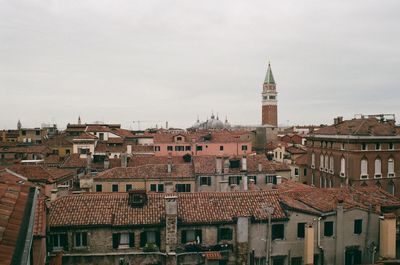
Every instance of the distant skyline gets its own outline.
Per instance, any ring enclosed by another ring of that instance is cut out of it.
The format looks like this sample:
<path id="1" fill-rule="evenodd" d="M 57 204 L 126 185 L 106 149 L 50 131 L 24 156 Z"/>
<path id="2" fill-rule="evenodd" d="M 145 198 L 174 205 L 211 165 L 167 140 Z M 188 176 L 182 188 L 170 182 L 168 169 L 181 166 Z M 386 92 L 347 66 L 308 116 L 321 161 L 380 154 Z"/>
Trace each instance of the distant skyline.
<path id="1" fill-rule="evenodd" d="M 44 123 L 55 123 L 62 129 L 69 123 L 76 123 L 79 115 L 86 122 L 100 121 L 121 124 L 126 128 L 138 129 L 135 120 L 156 121 L 164 127 L 167 120 L 171 127 L 189 128 L 198 118 L 205 121 L 213 112 L 224 120 L 227 115 L 230 124 L 256 125 L 261 123 L 261 90 L 269 60 L 278 86 L 278 124 L 285 125 L 332 123 L 335 116 L 344 116 L 346 120 L 357 114 L 394 113 L 399 122 L 400 76 L 400 0 L 319 1 L 315 0 L 295 1 L 168 1 L 120 1 L 92 0 L 82 1 L 0 0 L 0 128 L 15 129 L 19 118 L 24 127 L 37 127 Z M 142 128 L 155 124 L 142 122 Z"/>

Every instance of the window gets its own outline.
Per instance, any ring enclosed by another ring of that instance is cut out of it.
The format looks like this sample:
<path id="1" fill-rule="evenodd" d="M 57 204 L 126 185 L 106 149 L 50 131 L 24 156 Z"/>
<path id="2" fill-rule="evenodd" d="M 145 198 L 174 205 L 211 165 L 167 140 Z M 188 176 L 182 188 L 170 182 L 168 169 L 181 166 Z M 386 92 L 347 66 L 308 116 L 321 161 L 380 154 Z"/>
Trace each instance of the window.
<path id="1" fill-rule="evenodd" d="M 118 184 L 112 184 L 112 192 L 118 192 L 118 188 L 119 190 Z"/>
<path id="2" fill-rule="evenodd" d="M 272 265 L 284 265 L 285 263 L 285 257 L 279 256 L 275 257 L 271 257 L 272 259 Z"/>
<path id="3" fill-rule="evenodd" d="M 311 178 L 311 185 L 314 186 L 315 184 L 315 178 L 314 173 L 312 173 Z"/>
<path id="4" fill-rule="evenodd" d="M 365 158 L 361 160 L 361 174 L 360 178 L 363 179 L 367 179 L 368 177 L 368 163 L 367 158 L 366 160 Z"/>
<path id="5" fill-rule="evenodd" d="M 325 156 L 325 162 L 324 160 L 325 164 L 324 167 L 326 171 L 329 169 L 329 158 L 327 154 Z"/>
<path id="6" fill-rule="evenodd" d="M 320 165 L 319 166 L 320 170 L 322 170 L 324 165 L 324 157 L 322 153 L 320 156 Z"/>
<path id="7" fill-rule="evenodd" d="M 342 157 L 341 160 L 341 164 L 340 175 L 344 177 L 345 175 L 345 171 L 346 173 L 345 168 L 346 162 L 344 157 Z"/>
<path id="8" fill-rule="evenodd" d="M 361 150 L 365 150 L 364 151 L 368 149 L 367 146 L 367 144 L 366 143 L 362 143 L 361 146 Z"/>
<path id="9" fill-rule="evenodd" d="M 99 140 L 102 141 L 104 140 L 104 133 L 99 133 Z"/>
<path id="10" fill-rule="evenodd" d="M 276 175 L 266 175 L 266 181 L 267 185 L 269 183 L 275 184 L 277 183 L 276 179 Z"/>
<path id="11" fill-rule="evenodd" d="M 176 192 L 190 192 L 191 190 L 191 184 L 176 184 L 175 187 Z"/>
<path id="12" fill-rule="evenodd" d="M 380 143 L 376 143 L 375 146 L 375 150 L 380 150 L 381 148 L 381 147 Z"/>
<path id="13" fill-rule="evenodd" d="M 191 146 L 185 146 L 185 151 L 191 151 Z"/>
<path id="14" fill-rule="evenodd" d="M 294 176 L 295 174 L 295 176 L 299 176 L 299 169 L 297 168 L 295 168 Z"/>
<path id="15" fill-rule="evenodd" d="M 250 180 L 253 180 L 255 185 L 256 183 L 257 185 L 257 177 L 255 176 L 248 176 L 248 182 L 250 182 Z"/>
<path id="16" fill-rule="evenodd" d="M 87 232 L 79 232 L 75 233 L 75 247 L 86 247 L 87 245 Z"/>
<path id="17" fill-rule="evenodd" d="M 284 239 L 284 225 L 282 224 L 273 224 L 272 227 L 272 240 L 279 239 Z"/>
<path id="18" fill-rule="evenodd" d="M 55 234 L 51 235 L 51 240 L 53 248 L 54 249 L 66 249 L 68 245 L 68 241 L 67 234 L 65 233 L 61 234 Z"/>
<path id="19" fill-rule="evenodd" d="M 297 226 L 297 238 L 304 238 L 305 236 L 305 227 L 306 223 L 298 223 Z"/>
<path id="20" fill-rule="evenodd" d="M 393 181 L 390 181 L 387 186 L 387 192 L 393 195 L 395 195 L 395 186 Z"/>
<path id="21" fill-rule="evenodd" d="M 243 150 L 241 151 L 247 151 L 248 149 L 247 145 L 242 145 L 241 149 Z"/>
<path id="22" fill-rule="evenodd" d="M 40 130 L 37 130 L 35 131 L 36 135 L 40 135 Z"/>
<path id="23" fill-rule="evenodd" d="M 388 177 L 395 177 L 394 166 L 394 160 L 393 158 L 389 158 L 388 163 Z"/>
<path id="24" fill-rule="evenodd" d="M 394 143 L 389 143 L 389 150 L 394 150 Z"/>
<path id="25" fill-rule="evenodd" d="M 330 156 L 330 161 L 329 159 L 330 162 L 329 169 L 332 174 L 334 171 L 334 157 L 332 156 Z"/>
<path id="26" fill-rule="evenodd" d="M 184 151 L 185 147 L 183 146 L 175 146 L 175 151 Z"/>
<path id="27" fill-rule="evenodd" d="M 130 192 L 128 191 L 132 190 L 132 184 L 126 184 L 126 192 Z"/>
<path id="28" fill-rule="evenodd" d="M 200 177 L 200 185 L 203 186 L 211 186 L 211 177 Z"/>
<path id="29" fill-rule="evenodd" d="M 96 184 L 96 192 L 102 192 L 102 184 Z"/>
<path id="30" fill-rule="evenodd" d="M 155 192 L 164 192 L 164 184 L 150 184 L 150 191 Z"/>
<path id="31" fill-rule="evenodd" d="M 123 248 L 134 247 L 134 233 L 131 233 L 126 232 L 122 233 L 113 233 L 112 238 L 113 247 L 114 249 L 119 248 Z"/>
<path id="32" fill-rule="evenodd" d="M 354 234 L 361 234 L 362 232 L 362 219 L 358 219 L 354 220 Z"/>
<path id="33" fill-rule="evenodd" d="M 325 237 L 329 237 L 333 236 L 333 222 L 331 221 L 325 221 L 324 224 L 324 235 Z"/>
<path id="34" fill-rule="evenodd" d="M 219 228 L 218 233 L 218 238 L 219 240 L 217 241 L 224 240 L 232 240 L 233 238 L 233 230 L 230 228 Z"/>
<path id="35" fill-rule="evenodd" d="M 240 176 L 230 176 L 229 179 L 229 185 L 234 185 L 232 184 L 240 185 L 240 183 L 242 179 L 242 177 Z"/>
<path id="36" fill-rule="evenodd" d="M 86 148 L 79 148 L 78 150 L 79 154 L 89 154 L 90 152 L 90 150 Z"/>
<path id="37" fill-rule="evenodd" d="M 182 137 L 179 136 L 175 139 L 178 141 L 182 141 Z"/>
<path id="38" fill-rule="evenodd" d="M 291 265 L 302 265 L 302 257 L 292 257 L 291 260 Z"/>
<path id="39" fill-rule="evenodd" d="M 173 146 L 167 146 L 167 151 L 173 151 Z"/>
<path id="40" fill-rule="evenodd" d="M 221 151 L 225 150 L 224 149 L 224 146 L 220 146 L 219 149 Z"/>
<path id="41" fill-rule="evenodd" d="M 341 146 L 341 150 L 344 150 L 345 148 L 345 143 L 342 143 Z"/>
<path id="42" fill-rule="evenodd" d="M 65 152 L 66 154 L 70 154 L 70 149 L 66 149 Z"/>
<path id="43" fill-rule="evenodd" d="M 202 151 L 203 150 L 203 146 L 196 146 L 196 151 Z"/>
<path id="44" fill-rule="evenodd" d="M 376 178 L 380 178 L 382 177 L 381 168 L 381 159 L 377 158 L 376 160 L 375 158 L 375 173 L 374 177 Z"/>
<path id="45" fill-rule="evenodd" d="M 184 243 L 191 242 L 197 242 L 199 245 L 202 241 L 202 230 L 198 229 L 199 230 L 182 230 L 181 235 L 181 243 L 186 244 Z"/>
<path id="46" fill-rule="evenodd" d="M 160 146 L 154 146 L 154 151 L 156 152 L 160 151 Z"/>
<path id="47" fill-rule="evenodd" d="M 147 243 L 148 244 L 155 244 L 156 246 L 160 246 L 160 233 L 157 231 L 145 231 L 140 234 L 140 247 L 145 247 Z"/>
<path id="48" fill-rule="evenodd" d="M 304 176 L 307 176 L 307 168 L 304 168 L 303 171 Z"/>
<path id="49" fill-rule="evenodd" d="M 312 153 L 311 158 L 311 168 L 315 168 L 315 153 Z"/>

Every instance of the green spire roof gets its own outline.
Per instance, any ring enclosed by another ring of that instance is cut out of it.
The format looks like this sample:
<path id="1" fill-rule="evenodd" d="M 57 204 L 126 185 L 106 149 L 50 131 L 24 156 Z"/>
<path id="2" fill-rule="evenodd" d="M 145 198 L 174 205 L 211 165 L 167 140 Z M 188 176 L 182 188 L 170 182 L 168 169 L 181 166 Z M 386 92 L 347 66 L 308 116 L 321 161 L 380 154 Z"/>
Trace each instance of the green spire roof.
<path id="1" fill-rule="evenodd" d="M 269 62 L 267 72 L 265 79 L 264 84 L 275 84 L 275 81 L 273 76 L 271 66 Z"/>

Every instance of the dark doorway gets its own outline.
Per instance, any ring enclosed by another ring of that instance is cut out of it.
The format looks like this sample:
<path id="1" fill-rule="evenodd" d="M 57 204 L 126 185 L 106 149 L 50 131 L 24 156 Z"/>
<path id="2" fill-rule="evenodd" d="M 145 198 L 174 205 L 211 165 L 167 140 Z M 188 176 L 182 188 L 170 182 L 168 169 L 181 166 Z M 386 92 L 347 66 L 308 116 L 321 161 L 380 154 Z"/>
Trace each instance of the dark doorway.
<path id="1" fill-rule="evenodd" d="M 346 250 L 345 255 L 345 265 L 352 265 L 361 264 L 361 251 L 357 249 L 349 249 L 351 250 Z"/>

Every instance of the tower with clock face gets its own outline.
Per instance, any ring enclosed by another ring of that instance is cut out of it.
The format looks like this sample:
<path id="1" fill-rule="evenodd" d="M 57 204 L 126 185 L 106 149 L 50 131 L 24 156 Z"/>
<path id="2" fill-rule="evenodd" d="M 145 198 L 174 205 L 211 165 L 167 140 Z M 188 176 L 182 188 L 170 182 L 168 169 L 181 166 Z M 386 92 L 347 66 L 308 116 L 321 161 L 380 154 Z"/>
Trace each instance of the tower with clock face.
<path id="1" fill-rule="evenodd" d="M 277 97 L 276 84 L 273 76 L 271 66 L 269 62 L 266 75 L 263 86 L 262 97 L 262 125 L 271 125 L 277 127 L 278 123 L 277 110 Z"/>

